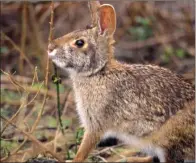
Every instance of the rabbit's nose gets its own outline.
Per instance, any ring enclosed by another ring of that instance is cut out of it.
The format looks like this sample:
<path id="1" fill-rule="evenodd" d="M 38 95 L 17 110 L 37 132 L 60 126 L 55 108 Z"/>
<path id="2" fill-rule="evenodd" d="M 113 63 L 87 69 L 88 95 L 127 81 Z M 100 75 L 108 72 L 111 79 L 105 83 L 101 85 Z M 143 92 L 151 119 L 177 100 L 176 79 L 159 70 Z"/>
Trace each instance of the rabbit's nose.
<path id="1" fill-rule="evenodd" d="M 48 51 L 51 52 L 56 48 L 57 48 L 57 45 L 55 43 L 51 42 L 52 43 L 49 43 L 48 47 Z"/>

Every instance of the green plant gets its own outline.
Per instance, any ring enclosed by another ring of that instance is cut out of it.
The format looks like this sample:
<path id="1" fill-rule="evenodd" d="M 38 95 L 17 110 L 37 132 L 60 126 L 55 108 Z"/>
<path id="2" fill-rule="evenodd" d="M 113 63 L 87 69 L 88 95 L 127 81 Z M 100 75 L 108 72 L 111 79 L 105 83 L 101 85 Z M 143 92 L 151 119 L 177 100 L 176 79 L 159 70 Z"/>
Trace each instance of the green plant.
<path id="1" fill-rule="evenodd" d="M 63 128 L 67 128 L 68 127 L 72 124 L 72 120 L 70 119 L 62 119 Z"/>
<path id="2" fill-rule="evenodd" d="M 19 93 L 12 91 L 7 90 L 5 89 L 1 89 L 1 100 L 6 100 L 4 99 L 9 100 L 20 100 L 21 96 L 20 97 Z"/>
<path id="3" fill-rule="evenodd" d="M 0 54 L 5 54 L 9 53 L 9 49 L 7 47 L 3 46 L 4 47 L 0 47 Z"/>
<path id="4" fill-rule="evenodd" d="M 151 23 L 152 25 L 152 18 L 148 17 L 144 18 L 144 17 L 137 16 L 135 19 L 135 20 L 137 24 L 137 26 L 134 26 L 128 29 L 128 31 L 132 37 L 134 41 L 135 40 L 145 40 L 149 38 L 150 37 L 152 37 L 153 33 L 152 27 Z"/>
<path id="5" fill-rule="evenodd" d="M 9 141 L 3 140 L 1 137 L 0 141 L 1 147 L 1 156 L 9 155 L 11 150 L 14 148 L 16 148 L 18 145 L 19 144 L 15 141 Z"/>
<path id="6" fill-rule="evenodd" d="M 77 153 L 77 145 L 80 144 L 84 134 L 84 129 L 82 128 L 78 128 L 76 134 L 76 148 L 75 153 Z"/>
<path id="7" fill-rule="evenodd" d="M 177 49 L 176 52 L 176 56 L 180 58 L 184 58 L 186 56 L 186 52 L 182 49 Z"/>
<path id="8" fill-rule="evenodd" d="M 48 124 L 47 122 L 48 127 L 55 128 L 57 125 L 57 119 L 55 117 L 48 115 L 45 117 L 45 121 L 48 122 Z"/>
<path id="9" fill-rule="evenodd" d="M 180 48 L 176 49 L 170 46 L 169 46 L 165 48 L 164 51 L 163 56 L 162 54 L 161 58 L 164 63 L 168 63 L 171 59 L 171 57 L 175 56 L 176 57 L 180 59 L 181 59 L 185 58 L 187 54 L 184 50 Z"/>
<path id="10" fill-rule="evenodd" d="M 78 128 L 76 135 L 76 143 L 79 144 L 80 144 L 84 134 L 84 129 L 82 128 Z"/>
<path id="11" fill-rule="evenodd" d="M 66 159 L 69 160 L 73 159 L 75 156 L 75 152 L 71 150 L 68 150 L 66 155 L 67 155 Z"/>

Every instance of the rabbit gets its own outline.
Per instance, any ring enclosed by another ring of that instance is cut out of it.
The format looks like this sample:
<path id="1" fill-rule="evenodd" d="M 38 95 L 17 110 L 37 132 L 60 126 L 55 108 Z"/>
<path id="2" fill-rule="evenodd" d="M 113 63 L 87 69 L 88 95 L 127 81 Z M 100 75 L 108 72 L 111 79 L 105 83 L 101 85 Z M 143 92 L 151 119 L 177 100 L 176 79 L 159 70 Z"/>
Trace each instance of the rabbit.
<path id="1" fill-rule="evenodd" d="M 167 154 L 167 160 L 168 162 L 172 162 L 174 160 L 181 162 L 183 162 L 183 160 L 195 160 L 195 108 L 195 102 L 193 99 L 192 101 L 186 104 L 183 109 L 178 111 L 176 115 L 171 117 L 158 131 L 153 132 L 148 136 L 144 139 L 149 140 L 154 144 L 165 149 L 165 153 Z"/>
<path id="2" fill-rule="evenodd" d="M 115 136 L 126 143 L 132 146 L 137 147 L 151 156 L 151 158 L 156 157 L 162 162 L 172 160 L 167 153 L 167 147 L 159 145 L 159 141 L 155 139 L 154 133 L 158 132 L 164 125 L 169 126 L 166 122 L 176 115 L 190 101 L 194 100 L 195 92 L 191 84 L 187 83 L 180 77 L 168 69 L 154 65 L 134 64 L 130 65 L 118 62 L 114 57 L 114 45 L 115 41 L 113 36 L 116 29 L 116 13 L 114 7 L 108 4 L 104 4 L 99 6 L 97 11 L 98 19 L 97 25 L 86 29 L 76 30 L 52 41 L 48 46 L 48 54 L 51 60 L 60 68 L 68 72 L 72 81 L 76 104 L 76 109 L 81 123 L 84 127 L 85 131 L 80 147 L 73 162 L 81 162 L 85 160 L 90 152 L 102 138 L 111 135 Z M 169 138 L 160 135 L 161 139 L 167 140 Z"/>

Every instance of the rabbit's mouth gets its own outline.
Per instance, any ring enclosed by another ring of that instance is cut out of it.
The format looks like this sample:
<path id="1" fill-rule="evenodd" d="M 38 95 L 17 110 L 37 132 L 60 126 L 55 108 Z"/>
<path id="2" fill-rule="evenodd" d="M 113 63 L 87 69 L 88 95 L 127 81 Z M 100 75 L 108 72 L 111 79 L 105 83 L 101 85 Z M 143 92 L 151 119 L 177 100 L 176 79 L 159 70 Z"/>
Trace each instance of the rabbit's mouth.
<path id="1" fill-rule="evenodd" d="M 54 50 L 50 52 L 48 49 L 48 54 L 49 58 L 54 59 L 55 59 L 56 53 L 57 53 L 57 49 L 54 49 Z"/>
<path id="2" fill-rule="evenodd" d="M 49 49 L 48 51 L 48 55 L 51 60 L 59 67 L 63 68 L 65 65 L 62 61 L 61 63 L 61 61 L 57 56 L 57 49 L 55 49 L 51 51 Z"/>

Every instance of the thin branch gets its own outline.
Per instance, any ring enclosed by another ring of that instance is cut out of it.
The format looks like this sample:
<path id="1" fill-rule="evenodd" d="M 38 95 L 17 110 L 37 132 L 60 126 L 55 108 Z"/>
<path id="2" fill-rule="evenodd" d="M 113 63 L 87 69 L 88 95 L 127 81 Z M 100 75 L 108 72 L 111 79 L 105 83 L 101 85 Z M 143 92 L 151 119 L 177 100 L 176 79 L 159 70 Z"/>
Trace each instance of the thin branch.
<path id="1" fill-rule="evenodd" d="M 47 57 L 46 71 L 45 78 L 45 84 L 46 90 L 44 94 L 44 97 L 41 108 L 38 114 L 37 118 L 34 123 L 32 127 L 30 132 L 28 133 L 32 134 L 36 128 L 40 120 L 43 113 L 47 98 L 48 94 L 48 80 L 49 70 L 48 72 L 49 68 L 49 58 Z M 18 152 L 26 142 L 26 141 L 29 139 L 25 138 L 21 145 L 15 150 L 10 154 L 14 154 Z M 1 161 L 5 161 L 8 157 L 9 156 L 2 158 Z M 28 137 L 27 134 L 26 136 Z M 36 138 L 35 140 L 37 141 Z"/>
<path id="2" fill-rule="evenodd" d="M 43 101 L 40 112 L 39 111 L 38 116 L 36 120 L 35 119 L 35 123 L 34 123 L 32 128 L 31 131 L 32 133 L 34 131 L 40 120 L 43 113 L 46 102 L 48 91 L 48 83 L 49 69 L 49 58 L 47 54 L 46 72 L 45 77 L 45 82 L 46 92 L 45 92 Z M 47 40 L 50 40 L 52 36 L 52 34 L 49 34 L 49 39 Z"/>
<path id="3" fill-rule="evenodd" d="M 50 15 L 51 13 L 51 9 L 49 8 L 40 16 L 39 23 L 40 24 L 42 25 L 45 21 Z M 54 7 L 54 9 L 58 8 L 61 4 L 60 2 L 55 2 Z"/>
<path id="4" fill-rule="evenodd" d="M 50 27 L 49 36 L 48 40 L 50 44 L 53 38 L 53 33 L 54 27 L 53 29 L 54 19 L 54 3 L 55 2 L 51 1 L 50 9 L 51 13 L 50 22 L 49 21 Z"/>
<path id="5" fill-rule="evenodd" d="M 62 121 L 61 116 L 62 114 L 60 102 L 60 91 L 59 84 L 60 78 L 58 76 L 57 68 L 55 64 L 53 64 L 54 68 L 55 75 L 56 81 L 55 86 L 56 84 L 56 90 L 57 98 L 57 102 L 58 116 L 60 126 L 62 134 L 64 134 L 63 124 Z"/>
<path id="6" fill-rule="evenodd" d="M 106 159 L 100 156 L 95 156 L 100 159 L 101 159 L 102 162 L 108 162 Z"/>
<path id="7" fill-rule="evenodd" d="M 39 112 L 36 120 L 35 121 L 35 122 L 32 127 L 30 132 L 28 133 L 17 128 L 19 130 L 22 132 L 23 132 L 23 134 L 27 136 L 20 146 L 13 152 L 12 153 L 12 154 L 17 152 L 26 142 L 28 139 L 32 140 L 32 141 L 37 143 L 40 147 L 42 147 L 42 145 L 40 146 L 40 142 L 30 135 L 31 134 L 33 133 L 37 126 L 40 120 L 43 113 L 47 98 L 48 92 L 48 83 L 49 67 L 49 58 L 47 54 L 46 72 L 45 77 L 45 78 L 44 82 L 46 89 L 44 96 L 44 97 L 41 108 Z M 13 41 L 4 35 L 4 37 L 10 41 L 15 48 L 21 52 L 21 49 L 13 43 Z M 47 152 L 48 152 L 60 161 L 63 162 L 63 160 L 62 160 L 56 156 L 53 152 L 49 151 L 44 147 Z M 7 159 L 6 157 L 1 160 L 5 160 Z M 53 35 L 49 35 L 49 39 L 51 36 Z M 11 121 L 10 124 L 12 124 Z"/>
<path id="8" fill-rule="evenodd" d="M 33 132 L 37 126 L 40 120 L 43 113 L 47 98 L 48 92 L 48 77 L 49 71 L 48 73 L 49 62 L 48 64 L 49 60 L 48 59 L 47 64 L 46 71 L 45 82 L 46 90 L 44 96 L 43 102 L 39 113 L 38 112 L 37 120 L 36 118 L 35 122 L 32 127 L 31 132 Z"/>
<path id="9" fill-rule="evenodd" d="M 23 108 L 24 104 L 23 102 L 17 111 L 9 120 L 10 122 L 14 122 L 12 121 L 15 120 L 16 117 Z M 0 136 L 2 136 L 7 127 L 8 127 L 9 123 L 6 123 L 4 127 L 1 132 Z"/>
<path id="10" fill-rule="evenodd" d="M 42 60 L 42 64 L 41 65 L 42 69 L 45 69 L 47 64 L 47 57 L 48 56 L 44 55 L 46 51 L 46 43 L 42 40 L 44 40 L 43 37 L 42 33 L 40 31 L 40 26 L 37 19 L 34 7 L 32 3 L 29 3 L 28 6 L 29 22 L 29 23 L 32 28 L 31 37 L 35 39 L 31 39 L 32 44 L 36 46 L 36 54 L 39 56 L 36 56 Z M 43 73 L 47 73 L 46 71 Z M 41 54 L 43 55 L 38 55 Z"/>
<path id="11" fill-rule="evenodd" d="M 27 137 L 18 147 L 7 156 L 6 156 L 1 159 L 1 161 L 6 161 L 9 157 L 10 156 L 11 156 L 17 153 L 23 146 L 26 142 L 27 141 Z"/>
<path id="12" fill-rule="evenodd" d="M 120 147 L 126 144 L 119 144 L 117 145 L 113 145 L 115 146 L 105 148 L 100 151 L 99 151 L 95 153 L 93 153 L 93 156 L 96 156 L 108 151 L 112 149 L 110 148 L 115 148 Z"/>
<path id="13" fill-rule="evenodd" d="M 14 127 L 19 131 L 24 134 L 27 138 L 40 147 L 40 148 L 49 153 L 55 158 L 59 161 L 61 162 L 65 162 L 63 160 L 56 155 L 57 154 L 49 150 L 39 141 L 33 136 L 32 137 L 31 133 L 29 133 L 25 131 L 24 131 L 19 128 L 14 124 L 6 118 L 0 115 L 0 117 Z"/>
<path id="14" fill-rule="evenodd" d="M 22 54 L 22 55 L 30 67 L 32 71 L 34 68 L 32 67 L 34 67 L 32 63 L 30 61 L 25 54 L 18 45 L 15 44 L 11 38 L 7 36 L 4 32 L 1 31 L 1 34 L 4 38 L 6 40 L 9 42 L 10 42 L 11 45 L 21 54 Z"/>
<path id="15" fill-rule="evenodd" d="M 117 152 L 112 148 L 110 148 L 110 151 L 124 159 L 125 158 L 127 158 L 125 156 L 120 154 Z"/>
<path id="16" fill-rule="evenodd" d="M 43 84 L 44 83 L 42 83 L 39 88 L 37 92 L 33 98 L 32 98 L 30 102 L 28 102 L 25 106 L 26 100 L 23 100 L 22 103 L 17 111 L 10 119 L 9 119 L 12 123 L 16 117 L 24 107 L 26 107 L 32 103 L 35 99 L 39 93 Z M 2 130 L 0 135 L 2 136 L 3 133 L 9 124 L 10 123 L 6 123 L 3 129 Z M 28 92 L 26 96 L 23 98 L 27 99 L 28 98 L 29 92 Z M 34 76 L 35 78 L 36 72 L 36 68 L 35 71 Z M 32 85 L 33 87 L 33 82 L 35 81 L 32 81 Z"/>
<path id="17" fill-rule="evenodd" d="M 19 100 L 5 99 L 1 99 L 1 104 L 15 105 L 17 105 L 15 106 L 21 105 L 21 101 Z"/>
<path id="18" fill-rule="evenodd" d="M 47 91 L 47 89 L 43 88 L 45 89 L 41 88 L 39 93 L 43 95 L 45 95 L 47 92 L 47 96 L 54 98 L 56 98 L 55 92 L 51 90 Z M 26 88 L 24 89 L 28 92 L 37 94 L 37 90 L 39 90 L 37 88 L 28 86 L 29 85 L 26 85 L 22 86 Z M 6 89 L 16 91 L 18 90 L 10 84 L 1 84 L 1 89 Z"/>
<path id="19" fill-rule="evenodd" d="M 16 75 L 12 76 L 14 79 L 14 81 L 17 81 L 19 83 L 23 83 L 27 84 L 32 82 L 32 79 L 28 77 Z M 10 82 L 10 78 L 9 80 L 6 75 L 1 75 L 1 83 L 3 83 Z"/>
<path id="20" fill-rule="evenodd" d="M 37 72 L 37 67 L 36 65 L 34 72 L 32 82 L 31 81 L 31 86 L 33 86 L 35 82 L 36 79 L 39 84 L 39 82 Z"/>
<path id="21" fill-rule="evenodd" d="M 32 103 L 38 95 L 39 94 L 41 89 L 43 85 L 43 81 L 40 85 L 40 87 L 38 89 L 37 93 L 35 95 L 24 107 L 26 107 Z"/>
<path id="22" fill-rule="evenodd" d="M 5 74 L 8 78 L 11 83 L 13 84 L 17 91 L 21 93 L 19 90 L 20 87 L 24 92 L 25 88 L 20 84 L 18 83 L 20 82 L 15 81 L 11 74 L 8 73 L 2 70 L 0 71 Z M 19 87 L 19 88 L 18 89 L 18 87 Z"/>
<path id="23" fill-rule="evenodd" d="M 22 23 L 21 36 L 22 34 L 21 39 L 21 51 L 23 52 L 25 51 L 26 35 L 27 30 L 26 29 L 27 22 L 27 18 L 26 14 L 27 16 L 27 12 L 26 9 L 27 11 L 27 6 L 26 2 L 23 2 L 22 17 Z M 23 73 L 24 65 L 24 61 L 23 63 L 24 58 L 24 54 L 23 56 L 24 53 L 20 53 L 19 64 L 19 72 L 22 73 Z"/>
<path id="24" fill-rule="evenodd" d="M 54 68 L 55 78 L 56 82 L 55 83 L 56 87 L 57 101 L 58 117 L 61 130 L 64 135 L 64 133 L 63 126 L 61 118 L 61 112 L 60 99 L 60 95 L 59 84 L 60 78 L 58 76 L 57 68 L 55 64 L 53 64 Z M 55 2 L 51 1 L 51 7 L 50 5 L 51 11 L 51 16 L 49 24 L 50 24 L 50 29 L 49 36 L 48 40 L 50 44 L 53 38 L 53 33 L 54 27 L 53 29 L 54 19 L 54 3 Z"/>

